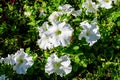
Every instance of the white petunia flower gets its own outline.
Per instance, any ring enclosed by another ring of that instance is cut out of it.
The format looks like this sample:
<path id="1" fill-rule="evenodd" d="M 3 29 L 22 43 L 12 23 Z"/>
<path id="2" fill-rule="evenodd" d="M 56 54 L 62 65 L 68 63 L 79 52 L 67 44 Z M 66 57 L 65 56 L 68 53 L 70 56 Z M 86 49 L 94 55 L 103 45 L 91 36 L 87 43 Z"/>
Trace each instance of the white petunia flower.
<path id="1" fill-rule="evenodd" d="M 44 22 L 42 26 L 38 28 L 39 34 L 40 39 L 38 39 L 37 43 L 39 46 L 41 48 L 47 50 L 45 49 L 49 49 L 53 48 L 53 44 L 51 44 L 55 42 L 54 41 L 52 37 L 51 39 L 51 33 L 50 35 L 49 28 L 52 27 L 48 25 L 48 22 Z"/>
<path id="2" fill-rule="evenodd" d="M 15 71 L 19 74 L 25 74 L 28 68 L 32 66 L 34 62 L 33 61 L 31 56 L 30 56 L 26 53 L 25 53 L 23 49 L 18 50 L 15 54 L 15 55 L 14 59 L 16 64 L 13 66 L 13 70 L 17 70 Z"/>
<path id="3" fill-rule="evenodd" d="M 26 11 L 25 13 L 24 11 L 24 15 L 27 17 L 28 17 L 32 14 L 31 13 L 30 11 Z"/>
<path id="4" fill-rule="evenodd" d="M 52 38 L 51 37 L 50 35 L 45 35 L 43 34 L 40 39 L 39 38 L 37 42 L 39 46 L 39 47 L 46 50 L 46 49 L 50 49 L 54 47 L 53 43 L 56 41 Z M 55 47 L 56 47 L 56 46 L 55 45 Z"/>
<path id="5" fill-rule="evenodd" d="M 112 0 L 98 0 L 100 7 L 108 9 L 112 8 Z"/>
<path id="6" fill-rule="evenodd" d="M 12 54 L 8 54 L 8 57 L 4 58 L 4 62 L 8 64 L 13 65 L 15 64 L 14 55 Z"/>
<path id="7" fill-rule="evenodd" d="M 4 75 L 6 74 L 0 76 L 0 80 L 10 80 Z"/>
<path id="8" fill-rule="evenodd" d="M 60 75 L 62 77 L 65 75 L 69 74 L 72 70 L 71 62 L 68 56 L 64 55 L 66 56 L 61 56 L 59 59 L 56 54 L 52 54 L 50 57 L 49 56 L 47 61 L 49 62 L 45 65 L 45 72 L 49 74 L 49 75 L 53 73 L 57 73 L 57 75 Z"/>
<path id="9" fill-rule="evenodd" d="M 52 23 L 56 22 L 59 16 L 63 15 L 64 14 L 60 12 L 56 12 L 56 11 L 52 13 L 48 18 L 48 20 Z"/>
<path id="10" fill-rule="evenodd" d="M 62 6 L 59 6 L 58 9 L 62 11 L 62 12 L 66 14 L 66 13 L 70 13 L 75 9 L 73 8 L 72 7 L 70 4 L 66 4 Z"/>
<path id="11" fill-rule="evenodd" d="M 48 22 L 44 22 L 42 26 L 38 27 L 39 35 L 41 37 L 43 36 L 41 35 L 49 34 L 48 30 L 50 26 L 49 27 Z"/>
<path id="12" fill-rule="evenodd" d="M 70 42 L 72 35 L 73 30 L 71 26 L 68 24 L 64 22 L 60 23 L 61 22 L 54 22 L 52 26 L 50 26 L 46 23 L 44 23 L 42 27 L 38 28 L 39 32 L 40 39 L 38 39 L 37 44 L 38 44 L 40 48 L 44 49 L 44 50 L 53 48 L 54 47 L 63 46 L 67 46 Z"/>
<path id="13" fill-rule="evenodd" d="M 82 6 L 82 7 L 87 9 L 86 12 L 87 15 L 89 13 L 87 12 L 94 13 L 98 10 L 98 5 L 94 4 L 96 3 L 91 1 L 93 0 L 85 0 L 87 1 L 83 3 Z"/>
<path id="14" fill-rule="evenodd" d="M 58 44 L 60 46 L 67 46 L 70 42 L 72 35 L 73 31 L 72 27 L 68 24 L 64 22 L 60 23 L 57 23 L 53 24 L 53 25 L 49 30 L 53 39 L 54 39 L 56 43 L 53 43 L 53 45 L 57 45 Z"/>
<path id="15" fill-rule="evenodd" d="M 62 6 L 60 6 L 57 8 L 61 11 L 62 11 L 63 14 L 67 14 L 70 15 L 71 14 L 76 17 L 80 15 L 82 12 L 82 10 L 76 10 L 73 8 L 72 7 L 70 4 L 66 4 Z"/>
<path id="16" fill-rule="evenodd" d="M 1 58 L 0 59 L 0 63 L 3 63 L 4 59 L 3 57 Z"/>
<path id="17" fill-rule="evenodd" d="M 79 39 L 80 41 L 83 36 L 90 45 L 91 46 L 96 42 L 97 42 L 98 39 L 100 39 L 100 35 L 98 26 L 94 24 L 90 24 L 86 21 L 85 21 L 81 23 L 80 23 L 83 29 L 79 36 Z"/>
<path id="18" fill-rule="evenodd" d="M 71 14 L 76 17 L 79 16 L 82 12 L 82 10 L 74 10 Z"/>

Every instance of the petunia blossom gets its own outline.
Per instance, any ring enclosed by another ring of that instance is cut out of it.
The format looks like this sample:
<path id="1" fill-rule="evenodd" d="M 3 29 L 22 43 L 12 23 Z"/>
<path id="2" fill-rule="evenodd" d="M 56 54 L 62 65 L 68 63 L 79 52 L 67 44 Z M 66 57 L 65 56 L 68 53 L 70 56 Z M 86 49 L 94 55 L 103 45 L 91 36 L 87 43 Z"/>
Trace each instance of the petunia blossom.
<path id="1" fill-rule="evenodd" d="M 6 77 L 8 76 L 4 76 L 6 75 L 4 74 L 0 76 L 0 80 L 10 80 Z"/>
<path id="2" fill-rule="evenodd" d="M 39 35 L 40 38 L 42 35 L 49 34 L 48 30 L 50 26 L 49 26 L 48 22 L 45 22 L 41 25 L 43 26 L 38 27 Z"/>
<path id="3" fill-rule="evenodd" d="M 72 35 L 73 31 L 72 27 L 68 24 L 64 22 L 55 22 L 50 26 L 47 24 L 46 24 L 43 26 L 39 28 L 39 33 L 40 39 L 38 39 L 37 43 L 41 49 L 45 49 L 43 50 L 49 49 L 60 46 L 68 46 L 66 45 L 70 44 L 70 42 Z"/>
<path id="4" fill-rule="evenodd" d="M 65 75 L 69 74 L 72 70 L 71 62 L 68 56 L 67 55 L 63 56 L 62 55 L 59 59 L 55 53 L 53 55 L 52 53 L 50 57 L 48 57 L 47 64 L 45 66 L 45 72 L 49 74 L 49 75 L 53 73 L 57 73 L 56 74 L 61 76 L 62 77 Z"/>
<path id="5" fill-rule="evenodd" d="M 100 34 L 98 26 L 95 24 L 90 24 L 86 21 L 80 23 L 83 29 L 80 34 L 79 36 L 79 40 L 80 40 L 84 37 L 91 47 L 95 42 L 97 42 L 98 39 L 100 39 Z"/>
<path id="6" fill-rule="evenodd" d="M 82 4 L 82 7 L 87 9 L 86 12 L 87 15 L 89 13 L 87 12 L 94 13 L 98 10 L 98 5 L 94 2 L 91 0 L 86 0 L 87 1 Z"/>
<path id="7" fill-rule="evenodd" d="M 13 65 L 15 64 L 14 55 L 12 54 L 8 54 L 8 57 L 4 58 L 4 62 L 8 64 Z"/>
<path id="8" fill-rule="evenodd" d="M 58 17 L 64 14 L 61 12 L 56 12 L 56 11 L 52 13 L 48 18 L 49 22 L 53 23 L 52 24 L 57 21 Z"/>
<path id="9" fill-rule="evenodd" d="M 14 59 L 15 61 L 15 65 L 13 66 L 13 70 L 17 71 L 16 72 L 16 73 L 21 74 L 25 74 L 26 73 L 28 68 L 30 68 L 33 64 L 34 62 L 31 56 L 29 56 L 26 52 L 25 54 L 24 49 L 21 48 L 21 49 L 16 52 L 15 55 Z"/>
<path id="10" fill-rule="evenodd" d="M 39 47 L 45 50 L 48 49 L 50 49 L 54 47 L 57 47 L 57 45 L 53 45 L 53 43 L 56 41 L 49 35 L 47 35 L 43 34 L 40 39 L 39 38 L 37 42 L 39 46 Z"/>
<path id="11" fill-rule="evenodd" d="M 73 31 L 72 27 L 68 24 L 64 22 L 61 22 L 57 23 L 53 24 L 53 25 L 49 30 L 51 34 L 51 37 L 57 42 L 52 44 L 55 45 L 59 44 L 57 45 L 61 46 L 68 46 L 66 45 L 70 44 L 70 42 L 72 35 Z"/>
<path id="12" fill-rule="evenodd" d="M 63 14 L 72 15 L 76 17 L 79 16 L 82 12 L 82 10 L 76 10 L 69 4 L 64 4 L 66 5 L 60 6 L 57 8 L 61 11 L 59 12 L 62 12 Z"/>
<path id="13" fill-rule="evenodd" d="M 100 7 L 103 8 L 109 9 L 112 8 L 112 1 L 114 0 L 98 0 Z"/>

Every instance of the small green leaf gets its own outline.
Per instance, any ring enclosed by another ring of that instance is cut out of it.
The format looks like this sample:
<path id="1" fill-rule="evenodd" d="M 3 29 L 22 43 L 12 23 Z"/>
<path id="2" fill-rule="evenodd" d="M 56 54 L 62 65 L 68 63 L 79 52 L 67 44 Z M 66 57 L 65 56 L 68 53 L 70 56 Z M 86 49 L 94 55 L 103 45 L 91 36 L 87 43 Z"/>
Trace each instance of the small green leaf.
<path id="1" fill-rule="evenodd" d="M 79 46 L 75 46 L 74 45 L 73 50 L 78 50 L 79 48 Z"/>

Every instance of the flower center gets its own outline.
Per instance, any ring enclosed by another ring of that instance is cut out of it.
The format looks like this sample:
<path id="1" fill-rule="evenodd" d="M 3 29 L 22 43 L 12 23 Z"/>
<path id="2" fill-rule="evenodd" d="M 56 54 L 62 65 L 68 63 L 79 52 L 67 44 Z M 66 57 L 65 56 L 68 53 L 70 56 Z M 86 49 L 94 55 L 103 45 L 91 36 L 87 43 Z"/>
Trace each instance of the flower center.
<path id="1" fill-rule="evenodd" d="M 16 60 L 20 63 L 18 64 L 22 64 L 24 62 L 22 58 L 20 58 Z"/>
<path id="2" fill-rule="evenodd" d="M 88 5 L 91 9 L 92 5 L 90 2 Z"/>
<path id="3" fill-rule="evenodd" d="M 89 30 L 88 32 L 87 30 L 86 35 L 89 36 L 90 34 Z"/>
<path id="4" fill-rule="evenodd" d="M 105 0 L 105 2 L 109 2 L 111 0 Z"/>
<path id="5" fill-rule="evenodd" d="M 55 62 L 54 66 L 56 67 L 60 67 L 61 63 L 60 65 L 60 62 Z"/>
<path id="6" fill-rule="evenodd" d="M 55 33 L 57 34 L 55 35 L 60 35 L 62 32 L 59 30 L 58 29 Z"/>

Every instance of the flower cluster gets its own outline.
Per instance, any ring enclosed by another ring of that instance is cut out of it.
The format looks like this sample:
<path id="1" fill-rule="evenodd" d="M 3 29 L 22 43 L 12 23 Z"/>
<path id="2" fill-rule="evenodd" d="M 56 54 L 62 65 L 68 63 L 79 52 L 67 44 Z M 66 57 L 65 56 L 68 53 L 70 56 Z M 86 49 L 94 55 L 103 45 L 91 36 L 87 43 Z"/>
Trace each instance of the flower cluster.
<path id="1" fill-rule="evenodd" d="M 45 66 L 45 72 L 49 74 L 49 75 L 53 73 L 57 73 L 57 75 L 61 75 L 59 76 L 64 77 L 62 76 L 70 73 L 72 69 L 71 62 L 68 56 L 67 55 L 63 56 L 62 55 L 59 59 L 55 53 L 53 55 L 52 53 L 50 57 L 48 57 L 48 61 L 46 62 L 48 62 Z"/>
<path id="2" fill-rule="evenodd" d="M 82 10 L 75 10 L 70 4 L 66 4 L 62 6 L 59 6 L 58 8 L 59 10 L 58 11 L 54 11 L 48 18 L 48 22 L 47 21 L 42 24 L 42 26 L 38 27 L 38 30 L 40 39 L 37 40 L 37 43 L 40 48 L 45 50 L 49 49 L 49 50 L 55 47 L 62 46 L 64 47 L 70 44 L 71 39 L 74 33 L 73 34 L 74 30 L 73 27 L 68 23 L 64 21 L 59 21 L 59 17 L 63 15 L 72 16 L 76 17 L 75 18 L 81 14 L 82 12 Z M 8 54 L 8 57 L 0 59 L 0 63 L 4 63 L 13 66 L 13 70 L 15 70 L 17 74 L 26 74 L 27 70 L 34 64 L 34 62 L 31 56 L 24 52 L 24 49 L 20 49 L 14 54 Z M 55 53 L 53 53 L 48 58 L 47 62 L 45 66 L 45 73 L 48 73 L 49 75 L 55 73 L 58 75 L 60 75 L 62 77 L 65 75 L 69 74 L 72 70 L 71 62 L 69 57 L 67 55 L 61 56 L 59 59 Z M 93 20 L 93 23 L 88 23 L 88 21 L 84 20 L 82 21 L 84 22 L 78 22 L 80 23 L 80 27 L 82 27 L 82 29 L 79 35 L 78 39 L 80 40 L 83 38 L 85 38 L 87 43 L 90 45 L 88 46 L 93 46 L 97 41 L 98 40 L 99 40 L 101 36 L 99 31 L 99 27 L 96 22 L 98 21 Z M 99 7 L 108 9 L 112 8 L 112 2 L 116 3 L 118 1 L 120 1 L 120 0 L 98 0 L 95 2 L 92 1 L 94 0 L 85 0 L 87 1 L 82 4 L 83 9 L 84 7 L 86 11 L 86 14 L 91 13 L 95 13 L 97 12 Z M 30 12 L 24 12 L 24 15 L 27 17 L 31 16 L 32 13 Z M 6 78 L 6 76 L 5 75 L 1 75 L 0 78 L 0 80 L 5 80 Z M 97 19 L 96 17 L 95 19 Z M 97 2 L 99 3 L 96 3 Z M 49 23 L 50 22 L 50 25 Z"/>
<path id="3" fill-rule="evenodd" d="M 46 21 L 42 26 L 38 28 L 39 32 L 39 34 L 40 38 L 37 42 L 40 48 L 45 49 L 50 49 L 54 47 L 61 46 L 67 46 L 70 42 L 70 38 L 71 40 L 73 30 L 71 26 L 68 24 L 64 22 L 59 23 L 55 23 L 51 26 L 50 27 Z"/>
<path id="4" fill-rule="evenodd" d="M 74 15 L 77 16 L 81 14 L 82 10 L 75 10 L 74 7 L 73 9 L 71 5 L 67 4 L 63 5 L 65 6 L 59 6 L 59 10 L 61 11 L 56 12 L 58 11 L 53 12 L 48 18 L 49 22 L 53 23 L 51 24 L 53 25 L 49 25 L 48 22 L 44 22 L 43 25 L 38 28 L 40 40 L 39 38 L 37 42 L 40 48 L 45 50 L 48 49 L 49 49 L 60 46 L 68 46 L 66 45 L 70 44 L 70 42 L 73 32 L 74 31 L 70 25 L 71 24 L 65 23 L 67 22 L 62 22 L 58 21 L 58 17 L 64 14 L 70 14 L 68 15 L 72 14 L 74 17 Z M 90 46 L 94 44 L 100 37 L 100 34 L 98 30 L 99 29 L 97 25 L 97 28 L 95 24 L 88 25 L 88 23 L 82 23 L 84 24 L 80 26 L 82 26 L 84 30 L 81 33 L 79 37 L 79 39 L 80 41 L 82 37 L 85 37 L 87 42 L 90 43 Z M 98 7 L 94 5 L 96 4 L 94 3 L 90 0 L 90 1 L 88 0 L 87 2 L 83 3 L 83 6 L 87 8 L 89 8 L 91 5 L 91 7 L 90 11 L 94 12 L 97 8 Z M 83 27 L 84 25 L 87 26 L 86 29 Z M 95 6 L 93 10 L 92 6 Z M 88 34 L 86 36 L 86 33 L 90 33 Z M 89 10 L 86 11 L 89 12 Z M 94 28 L 95 26 L 95 30 Z M 86 37 L 87 36 L 89 37 Z"/>
<path id="5" fill-rule="evenodd" d="M 76 12 L 76 17 L 78 13 L 75 11 L 74 8 L 70 8 L 72 7 L 71 6 L 67 4 L 65 5 L 62 7 L 63 6 L 58 7 L 61 9 L 61 12 L 56 12 L 56 11 L 51 14 L 48 19 L 50 23 L 51 21 L 52 25 L 49 25 L 48 22 L 44 22 L 43 25 L 38 28 L 40 39 L 39 38 L 37 42 L 39 46 L 39 47 L 46 50 L 47 49 L 49 49 L 60 46 L 68 46 L 66 45 L 70 44 L 70 42 L 72 35 L 73 31 L 74 31 L 70 25 L 71 24 L 69 24 L 65 22 L 61 22 L 57 20 L 58 17 L 64 14 L 71 13 L 75 12 Z M 64 11 L 64 10 L 68 12 L 66 13 Z M 71 11 L 71 9 L 72 9 L 72 12 Z M 70 9 L 70 12 L 69 11 Z M 75 13 L 74 14 L 75 16 Z"/>
<path id="6" fill-rule="evenodd" d="M 17 71 L 16 72 L 16 73 L 21 74 L 25 74 L 28 68 L 32 66 L 34 62 L 32 59 L 31 55 L 30 57 L 27 53 L 25 53 L 23 49 L 18 50 L 15 54 L 13 54 L 9 55 L 8 53 L 8 57 L 4 58 L 3 57 L 3 62 L 7 64 L 9 64 L 13 66 L 13 70 Z"/>
<path id="7" fill-rule="evenodd" d="M 86 8 L 86 14 L 88 14 L 88 12 L 91 13 L 96 13 L 98 11 L 98 7 L 109 9 L 112 8 L 112 2 L 116 3 L 118 1 L 116 0 L 97 0 L 98 2 L 98 4 L 97 4 L 91 0 L 85 0 L 87 1 L 83 3 L 82 6 L 84 8 Z"/>

